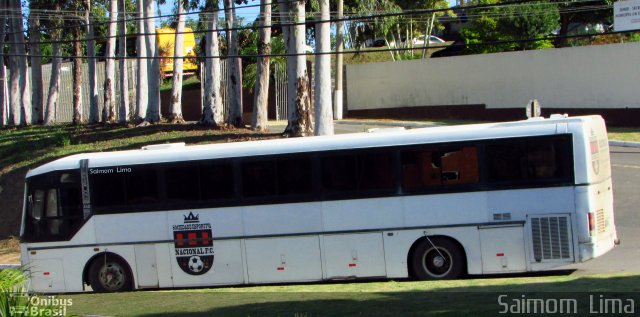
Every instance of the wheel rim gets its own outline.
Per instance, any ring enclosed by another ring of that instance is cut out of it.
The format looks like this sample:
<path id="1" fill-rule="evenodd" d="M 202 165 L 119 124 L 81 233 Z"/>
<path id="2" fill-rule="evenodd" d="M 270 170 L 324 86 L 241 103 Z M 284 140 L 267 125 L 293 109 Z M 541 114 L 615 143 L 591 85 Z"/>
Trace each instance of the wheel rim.
<path id="1" fill-rule="evenodd" d="M 423 254 L 422 261 L 422 265 L 425 272 L 431 276 L 435 278 L 440 278 L 445 277 L 451 272 L 453 265 L 453 260 L 451 255 L 448 250 L 441 248 L 436 249 L 432 247 Z"/>
<path id="2" fill-rule="evenodd" d="M 123 267 L 117 263 L 113 262 L 109 262 L 104 265 L 101 269 L 99 273 L 99 280 L 102 285 L 105 289 L 109 291 L 113 291 L 121 289 L 124 285 L 126 281 L 126 275 L 125 271 Z"/>

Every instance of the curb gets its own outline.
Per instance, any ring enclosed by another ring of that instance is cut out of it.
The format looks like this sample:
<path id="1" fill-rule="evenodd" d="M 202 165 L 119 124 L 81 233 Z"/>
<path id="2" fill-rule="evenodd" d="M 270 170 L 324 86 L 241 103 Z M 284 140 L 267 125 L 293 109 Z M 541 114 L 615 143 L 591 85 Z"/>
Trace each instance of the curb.
<path id="1" fill-rule="evenodd" d="M 619 141 L 614 140 L 610 140 L 609 142 L 609 146 L 624 147 L 640 148 L 640 142 Z"/>
<path id="2" fill-rule="evenodd" d="M 0 264 L 0 270 L 5 269 L 17 269 L 21 266 L 18 264 Z"/>

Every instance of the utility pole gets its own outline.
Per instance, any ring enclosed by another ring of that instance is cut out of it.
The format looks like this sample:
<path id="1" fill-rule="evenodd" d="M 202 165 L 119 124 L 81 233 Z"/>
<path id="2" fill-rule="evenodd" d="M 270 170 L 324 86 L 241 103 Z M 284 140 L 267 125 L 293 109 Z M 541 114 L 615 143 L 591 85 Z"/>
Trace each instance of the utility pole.
<path id="1" fill-rule="evenodd" d="M 343 0 L 338 0 L 337 15 L 338 23 L 337 21 L 336 52 L 336 63 L 334 101 L 334 115 L 336 120 L 339 120 L 343 118 L 343 71 L 343 53 L 342 55 L 343 47 L 343 20 L 342 22 L 343 14 Z"/>

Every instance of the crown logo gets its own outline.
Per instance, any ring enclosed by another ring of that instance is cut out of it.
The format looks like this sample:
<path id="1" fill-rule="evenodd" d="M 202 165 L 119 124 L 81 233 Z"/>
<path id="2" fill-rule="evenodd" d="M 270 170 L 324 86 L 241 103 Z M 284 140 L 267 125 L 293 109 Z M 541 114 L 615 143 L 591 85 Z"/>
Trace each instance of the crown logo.
<path id="1" fill-rule="evenodd" d="M 197 214 L 194 216 L 193 212 L 191 212 L 186 216 L 184 216 L 184 223 L 194 223 L 199 222 L 199 214 Z"/>

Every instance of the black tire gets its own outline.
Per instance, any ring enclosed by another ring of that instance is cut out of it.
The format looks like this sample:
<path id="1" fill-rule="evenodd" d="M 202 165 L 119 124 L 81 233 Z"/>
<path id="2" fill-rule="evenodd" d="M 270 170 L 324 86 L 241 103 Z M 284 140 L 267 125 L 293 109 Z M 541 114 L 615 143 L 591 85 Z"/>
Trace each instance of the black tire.
<path id="1" fill-rule="evenodd" d="M 92 288 L 95 292 L 118 292 L 131 290 L 132 286 L 132 280 L 129 268 L 125 261 L 122 260 L 118 257 L 110 255 L 101 255 L 92 262 L 89 269 L 89 281 Z"/>
<path id="2" fill-rule="evenodd" d="M 433 237 L 435 238 L 425 239 L 420 242 L 412 254 L 411 263 L 414 274 L 418 279 L 425 280 L 454 279 L 461 277 L 465 272 L 466 263 L 464 253 L 458 245 L 449 239 Z"/>

